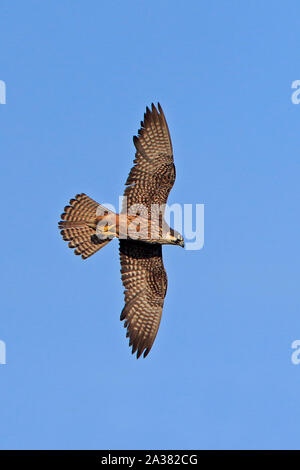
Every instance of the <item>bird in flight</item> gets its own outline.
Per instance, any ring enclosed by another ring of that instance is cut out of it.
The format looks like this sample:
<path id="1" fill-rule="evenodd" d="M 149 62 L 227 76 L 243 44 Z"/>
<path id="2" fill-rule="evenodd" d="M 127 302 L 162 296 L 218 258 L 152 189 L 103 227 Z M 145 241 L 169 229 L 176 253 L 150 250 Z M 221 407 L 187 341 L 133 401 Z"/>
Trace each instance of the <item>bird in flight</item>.
<path id="1" fill-rule="evenodd" d="M 136 351 L 138 359 L 143 352 L 145 358 L 151 349 L 159 328 L 167 286 L 167 277 L 162 258 L 162 245 L 178 245 L 184 248 L 184 240 L 181 234 L 169 227 L 164 218 L 164 212 L 168 196 L 175 181 L 175 169 L 171 139 L 167 123 L 159 102 L 157 108 L 152 103 L 151 110 L 147 107 L 138 134 L 133 139 L 136 150 L 134 162 L 126 182 L 121 213 L 117 214 L 101 205 L 83 193 L 76 195 L 64 209 L 59 226 L 63 239 L 69 242 L 68 246 L 74 249 L 74 253 L 86 259 L 105 246 L 114 238 L 119 238 L 119 248 L 122 280 L 124 288 L 125 304 L 120 318 L 126 329 L 133 355 Z"/>

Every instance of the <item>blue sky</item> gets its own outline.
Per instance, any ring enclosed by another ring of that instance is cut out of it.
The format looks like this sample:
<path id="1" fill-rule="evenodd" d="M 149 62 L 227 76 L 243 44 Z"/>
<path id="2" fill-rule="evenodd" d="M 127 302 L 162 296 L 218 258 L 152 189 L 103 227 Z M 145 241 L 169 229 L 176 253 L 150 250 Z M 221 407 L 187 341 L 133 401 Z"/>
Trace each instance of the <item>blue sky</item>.
<path id="1" fill-rule="evenodd" d="M 0 77 L 7 85 L 6 105 L 0 105 L 2 222 L 1 239 L 2 250 L 0 339 L 6 343 L 7 365 L 0 365 L 0 448 L 5 449 L 91 449 L 208 449 L 299 448 L 300 401 L 300 365 L 291 364 L 292 342 L 300 338 L 299 173 L 300 106 L 291 103 L 291 83 L 299 78 L 299 2 L 222 1 L 206 2 L 156 1 L 5 1 L 1 1 L 0 28 Z M 123 302 L 117 241 L 85 262 L 74 256 L 60 237 L 56 224 L 66 202 L 78 192 L 84 192 L 100 202 L 117 203 L 134 156 L 133 139 L 146 106 L 152 102 L 160 101 L 167 117 L 173 142 L 177 179 L 168 202 L 205 203 L 205 245 L 202 251 L 188 251 L 169 246 L 163 249 L 169 284 L 161 326 L 150 356 L 138 361 L 131 355 L 119 317 Z"/>

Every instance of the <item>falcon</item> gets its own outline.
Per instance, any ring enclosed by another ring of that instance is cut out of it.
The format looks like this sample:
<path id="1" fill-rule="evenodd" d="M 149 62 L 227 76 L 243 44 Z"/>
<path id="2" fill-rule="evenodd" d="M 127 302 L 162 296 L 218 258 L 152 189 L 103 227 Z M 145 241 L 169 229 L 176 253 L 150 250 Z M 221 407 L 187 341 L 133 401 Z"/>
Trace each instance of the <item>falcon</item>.
<path id="1" fill-rule="evenodd" d="M 167 277 L 162 258 L 162 245 L 176 245 L 184 247 L 184 240 L 181 234 L 169 227 L 164 218 L 165 206 L 176 176 L 171 139 L 167 123 L 159 102 L 157 108 L 152 103 L 151 110 L 147 107 L 137 136 L 132 137 L 136 150 L 134 162 L 126 182 L 121 213 L 117 214 L 101 205 L 83 193 L 76 195 L 65 208 L 59 223 L 62 237 L 74 251 L 75 255 L 81 255 L 82 259 L 87 259 L 114 239 L 119 237 L 119 248 L 121 268 L 121 276 L 124 288 L 125 304 L 120 317 L 127 329 L 126 335 L 129 339 L 129 346 L 132 346 L 132 354 L 137 353 L 137 358 L 148 355 L 156 337 L 160 323 L 167 287 Z"/>

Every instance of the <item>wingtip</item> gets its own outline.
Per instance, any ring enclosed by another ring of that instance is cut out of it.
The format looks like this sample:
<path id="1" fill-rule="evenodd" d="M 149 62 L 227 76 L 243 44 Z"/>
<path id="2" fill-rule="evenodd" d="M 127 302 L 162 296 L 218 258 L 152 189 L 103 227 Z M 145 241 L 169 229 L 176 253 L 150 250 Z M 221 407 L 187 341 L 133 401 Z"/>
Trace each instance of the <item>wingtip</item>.
<path id="1" fill-rule="evenodd" d="M 145 349 L 143 356 L 143 358 L 146 358 L 149 353 L 151 348 L 146 348 L 148 349 Z"/>
<path id="2" fill-rule="evenodd" d="M 136 359 L 139 359 L 142 353 L 142 351 L 140 350 L 137 352 Z"/>
<path id="3" fill-rule="evenodd" d="M 158 112 L 156 106 L 155 107 L 154 103 L 151 104 L 152 113 L 156 115 L 158 115 Z"/>
<path id="4" fill-rule="evenodd" d="M 163 110 L 161 105 L 158 101 L 156 106 L 152 101 L 151 106 L 151 111 L 153 112 L 157 112 L 158 109 L 159 113 L 163 113 Z M 146 111 L 149 111 L 148 105 L 146 108 Z"/>

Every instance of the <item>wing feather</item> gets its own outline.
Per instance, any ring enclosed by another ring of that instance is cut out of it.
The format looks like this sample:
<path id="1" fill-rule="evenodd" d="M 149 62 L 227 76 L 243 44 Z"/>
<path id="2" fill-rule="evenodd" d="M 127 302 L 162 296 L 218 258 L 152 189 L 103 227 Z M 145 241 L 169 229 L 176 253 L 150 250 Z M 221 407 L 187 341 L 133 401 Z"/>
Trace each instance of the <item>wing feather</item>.
<path id="1" fill-rule="evenodd" d="M 120 319 L 125 321 L 124 325 L 127 329 L 127 334 L 133 355 L 137 350 L 137 359 L 144 351 L 144 358 L 149 353 L 155 339 L 159 326 L 165 297 L 167 289 L 167 276 L 163 265 L 161 245 L 144 243 L 131 240 L 120 240 L 120 256 L 122 281 L 124 286 L 125 304 Z"/>
<path id="2" fill-rule="evenodd" d="M 126 188 L 124 193 L 123 212 L 127 210 L 134 204 L 142 204 L 149 209 L 153 203 L 162 205 L 166 203 L 170 191 L 175 181 L 176 174 L 173 157 L 173 150 L 168 126 L 161 106 L 158 103 L 158 111 L 152 103 L 151 111 L 147 106 L 144 116 L 144 121 L 141 122 L 141 127 L 138 132 L 138 136 L 134 136 L 133 140 L 136 148 L 136 152 L 133 166 L 126 181 Z"/>

